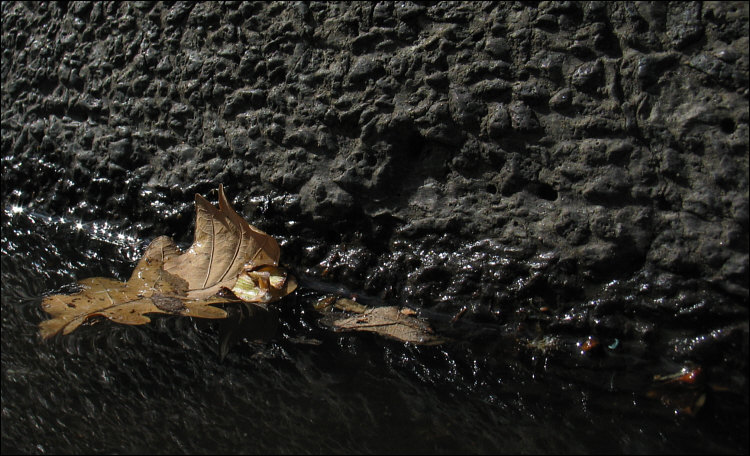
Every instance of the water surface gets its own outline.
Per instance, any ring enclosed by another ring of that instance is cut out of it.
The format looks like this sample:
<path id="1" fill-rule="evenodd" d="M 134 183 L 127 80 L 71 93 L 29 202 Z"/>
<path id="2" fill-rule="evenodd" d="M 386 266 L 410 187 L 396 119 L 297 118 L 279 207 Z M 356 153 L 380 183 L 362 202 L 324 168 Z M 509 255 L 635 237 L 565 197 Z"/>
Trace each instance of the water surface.
<path id="1" fill-rule="evenodd" d="M 747 415 L 741 400 L 734 416 L 719 397 L 695 417 L 679 414 L 644 395 L 653 372 L 647 358 L 618 359 L 616 349 L 599 357 L 580 356 L 573 340 L 561 338 L 542 351 L 501 330 L 493 339 L 456 341 L 439 347 L 418 347 L 365 334 L 334 333 L 319 323 L 312 306 L 322 293 L 301 288 L 295 296 L 281 303 L 279 332 L 269 344 L 241 340 L 222 362 L 218 354 L 219 323 L 156 315 L 150 325 L 132 327 L 106 322 L 80 328 L 70 335 L 42 342 L 37 333 L 37 324 L 47 317 L 39 307 L 44 295 L 75 290 L 74 281 L 95 275 L 126 280 L 148 241 L 119 228 L 117 221 L 90 223 L 51 217 L 8 205 L 2 216 L 2 451 L 32 453 L 344 453 L 399 452 L 407 453 L 720 452 L 747 452 Z"/>

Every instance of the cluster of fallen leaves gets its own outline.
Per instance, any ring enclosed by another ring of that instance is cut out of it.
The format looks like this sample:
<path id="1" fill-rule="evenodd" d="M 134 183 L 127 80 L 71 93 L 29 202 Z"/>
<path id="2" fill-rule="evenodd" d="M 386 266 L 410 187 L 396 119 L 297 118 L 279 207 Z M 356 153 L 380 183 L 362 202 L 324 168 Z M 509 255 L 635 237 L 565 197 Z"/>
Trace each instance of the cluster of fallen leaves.
<path id="1" fill-rule="evenodd" d="M 279 300 L 297 289 L 296 279 L 279 266 L 280 247 L 274 238 L 246 222 L 229 204 L 220 184 L 218 209 L 196 193 L 196 216 L 194 242 L 183 253 L 168 236 L 160 236 L 150 243 L 127 282 L 99 277 L 79 281 L 80 291 L 70 295 L 52 295 L 43 299 L 42 308 L 53 317 L 40 323 L 40 333 L 45 339 L 57 334 L 68 335 L 86 321 L 97 321 L 93 317 L 102 317 L 118 323 L 133 325 L 147 324 L 151 320 L 146 314 L 167 314 L 203 318 L 221 319 L 229 316 L 225 310 L 215 306 L 243 302 L 257 307 L 257 312 L 246 306 L 248 316 L 265 326 L 270 326 L 257 316 L 267 314 L 267 303 Z M 416 311 L 391 306 L 367 307 L 345 298 L 325 298 L 315 306 L 321 313 L 334 308 L 344 311 L 343 317 L 333 321 L 333 329 L 347 331 L 368 331 L 407 342 L 432 345 L 442 342 L 425 322 L 415 317 Z"/>
<path id="2" fill-rule="evenodd" d="M 42 308 L 54 318 L 40 323 L 41 336 L 47 338 L 59 333 L 68 334 L 93 317 L 103 317 L 119 323 L 134 325 L 145 324 L 151 320 L 144 314 L 160 313 L 205 318 L 225 318 L 228 313 L 214 305 L 243 301 L 263 306 L 292 292 L 297 286 L 295 279 L 278 266 L 280 247 L 274 238 L 248 223 L 233 210 L 220 185 L 218 209 L 196 193 L 196 217 L 194 241 L 187 251 L 182 252 L 169 237 L 161 236 L 150 243 L 127 283 L 107 278 L 90 278 L 79 281 L 81 291 L 71 295 L 52 295 L 43 299 Z"/>

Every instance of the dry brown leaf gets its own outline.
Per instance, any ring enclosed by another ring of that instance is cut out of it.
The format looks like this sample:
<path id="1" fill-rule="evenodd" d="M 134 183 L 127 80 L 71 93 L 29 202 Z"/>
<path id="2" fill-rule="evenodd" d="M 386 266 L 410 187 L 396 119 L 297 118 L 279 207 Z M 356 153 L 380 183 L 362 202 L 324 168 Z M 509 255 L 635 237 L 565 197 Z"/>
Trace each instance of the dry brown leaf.
<path id="1" fill-rule="evenodd" d="M 192 299 L 187 297 L 187 282 L 163 270 L 162 265 L 171 258 L 179 254 L 179 250 L 170 238 L 163 236 L 154 240 L 149 246 L 127 282 L 122 282 L 112 279 L 98 277 L 85 279 L 79 282 L 82 288 L 80 292 L 70 295 L 52 295 L 43 299 L 42 308 L 54 317 L 39 324 L 43 339 L 58 333 L 69 334 L 90 317 L 101 316 L 119 323 L 134 325 L 149 323 L 150 319 L 143 314 L 152 313 L 165 313 L 205 318 L 226 318 L 226 311 L 210 305 L 234 301 L 230 299 L 218 297 L 210 297 L 206 299 Z"/>
<path id="2" fill-rule="evenodd" d="M 347 318 L 334 321 L 334 326 L 342 330 L 367 331 L 379 334 L 405 342 L 424 345 L 436 345 L 445 341 L 434 335 L 432 330 L 427 323 L 419 319 L 400 312 L 398 307 L 394 306 L 376 307 L 368 310 L 361 314 Z"/>
<path id="3" fill-rule="evenodd" d="M 222 184 L 219 188 L 219 205 L 218 209 L 201 196 L 196 193 L 196 219 L 194 241 L 188 250 L 181 255 L 170 258 L 164 263 L 164 269 L 188 282 L 189 296 L 195 298 L 203 298 L 214 295 L 223 287 L 234 288 L 237 278 L 247 265 L 252 270 L 264 265 L 277 266 L 280 254 L 279 245 L 273 237 L 250 225 L 235 212 L 226 199 Z"/>

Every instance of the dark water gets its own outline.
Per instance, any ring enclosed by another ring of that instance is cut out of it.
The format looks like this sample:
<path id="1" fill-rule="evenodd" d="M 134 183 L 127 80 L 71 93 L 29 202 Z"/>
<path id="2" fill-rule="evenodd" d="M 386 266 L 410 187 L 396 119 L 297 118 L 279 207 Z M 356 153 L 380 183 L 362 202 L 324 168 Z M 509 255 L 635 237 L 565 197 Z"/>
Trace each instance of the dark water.
<path id="1" fill-rule="evenodd" d="M 722 452 L 739 453 L 748 451 L 746 394 L 711 392 L 706 406 L 695 418 L 679 413 L 644 395 L 654 371 L 647 357 L 624 358 L 614 348 L 597 357 L 580 356 L 574 340 L 557 339 L 543 349 L 531 347 L 505 332 L 484 341 L 456 341 L 439 347 L 417 347 L 364 334 L 335 334 L 319 324 L 311 305 L 322 295 L 304 288 L 281 305 L 279 334 L 267 345 L 241 340 L 222 362 L 218 355 L 219 331 L 217 322 L 155 316 L 151 325 L 129 327 L 105 321 L 45 342 L 38 337 L 37 324 L 47 317 L 39 308 L 45 294 L 71 291 L 74 281 L 95 275 L 126 280 L 149 239 L 137 239 L 111 222 L 83 224 L 10 207 L 3 208 L 2 230 L 2 452 L 45 453 L 352 453 L 388 452 L 421 453 Z"/>

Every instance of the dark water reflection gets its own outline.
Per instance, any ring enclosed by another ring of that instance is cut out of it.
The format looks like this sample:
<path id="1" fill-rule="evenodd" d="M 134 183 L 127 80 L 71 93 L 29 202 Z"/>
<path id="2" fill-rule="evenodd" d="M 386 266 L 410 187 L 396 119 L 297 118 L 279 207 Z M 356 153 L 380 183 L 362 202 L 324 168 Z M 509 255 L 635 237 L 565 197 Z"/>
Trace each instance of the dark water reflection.
<path id="1" fill-rule="evenodd" d="M 282 305 L 280 331 L 273 343 L 257 344 L 244 340 L 219 361 L 217 322 L 155 316 L 151 325 L 132 327 L 105 322 L 80 329 L 69 336 L 41 342 L 36 325 L 47 316 L 39 309 L 43 294 L 72 291 L 74 281 L 96 275 L 126 280 L 146 243 L 111 225 L 77 223 L 5 207 L 2 224 L 2 452 L 47 453 L 322 453 L 404 452 L 408 453 L 499 452 L 742 452 L 747 450 L 746 422 L 718 418 L 710 409 L 697 417 L 675 416 L 672 411 L 643 396 L 643 384 L 651 377 L 641 361 L 633 360 L 629 368 L 615 367 L 604 360 L 578 359 L 569 353 L 559 356 L 520 349 L 510 336 L 484 343 L 457 342 L 442 347 L 416 347 L 365 335 L 334 334 L 319 325 L 311 306 L 320 295 L 305 289 Z M 316 345 L 303 342 L 312 339 L 322 342 Z"/>

